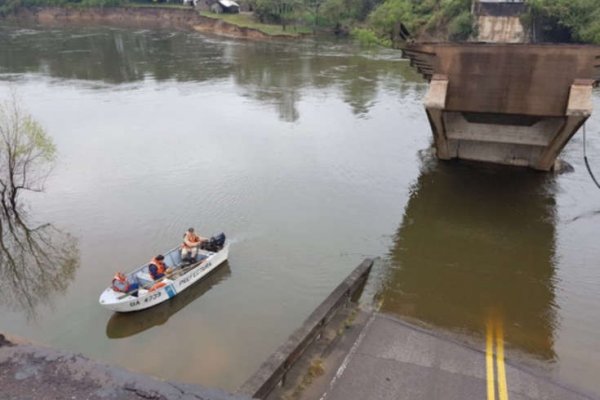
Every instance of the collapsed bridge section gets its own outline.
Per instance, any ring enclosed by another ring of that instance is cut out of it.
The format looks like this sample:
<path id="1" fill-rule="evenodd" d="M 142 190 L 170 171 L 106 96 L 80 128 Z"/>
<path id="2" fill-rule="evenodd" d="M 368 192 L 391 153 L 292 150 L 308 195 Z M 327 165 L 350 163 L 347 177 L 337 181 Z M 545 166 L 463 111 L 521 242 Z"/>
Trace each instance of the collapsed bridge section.
<path id="1" fill-rule="evenodd" d="M 592 112 L 592 89 L 600 80 L 600 47 L 577 45 L 540 45 L 481 43 L 426 43 L 406 45 L 403 54 L 431 85 L 425 100 L 425 107 L 432 130 L 438 159 L 460 159 L 528 167 L 545 171 L 552 169 L 559 153 Z"/>

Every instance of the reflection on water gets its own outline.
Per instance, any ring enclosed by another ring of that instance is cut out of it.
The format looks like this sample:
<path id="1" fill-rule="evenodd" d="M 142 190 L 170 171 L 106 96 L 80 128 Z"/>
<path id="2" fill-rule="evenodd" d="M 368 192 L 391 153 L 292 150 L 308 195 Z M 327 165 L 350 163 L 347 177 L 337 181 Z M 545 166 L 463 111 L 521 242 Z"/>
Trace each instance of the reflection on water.
<path id="1" fill-rule="evenodd" d="M 109 320 L 106 327 L 106 337 L 113 339 L 123 338 L 135 335 L 153 327 L 164 324 L 175 314 L 197 299 L 213 287 L 220 284 L 231 276 L 231 270 L 228 262 L 226 261 L 208 276 L 179 294 L 170 300 L 150 309 L 132 313 L 114 313 Z"/>
<path id="2" fill-rule="evenodd" d="M 18 30 L 0 27 L 0 72 L 23 73 L 40 72 L 54 77 L 120 83 L 142 81 L 146 79 L 206 82 L 231 78 L 245 95 L 266 104 L 273 105 L 282 121 L 295 122 L 300 116 L 298 106 L 302 98 L 301 89 L 309 87 L 319 88 L 340 86 L 344 100 L 357 116 L 365 116 L 371 108 L 382 80 L 399 74 L 409 82 L 418 82 L 421 78 L 404 63 L 398 64 L 399 52 L 391 53 L 390 59 L 372 60 L 364 56 L 348 53 L 347 44 L 308 42 L 290 47 L 287 43 L 246 43 L 221 41 L 213 42 L 199 35 L 158 31 L 136 31 L 101 28 L 66 30 Z M 397 84 L 396 89 L 402 90 L 402 84 Z"/>
<path id="3" fill-rule="evenodd" d="M 52 141 L 47 139 L 43 130 L 20 105 L 15 91 L 10 97 L 0 103 L 0 306 L 4 305 L 25 313 L 29 318 L 34 317 L 38 305 L 47 301 L 53 292 L 64 291 L 74 276 L 78 263 L 77 248 L 74 239 L 62 233 L 49 224 L 42 224 L 34 227 L 28 220 L 23 199 L 25 193 L 42 192 L 45 180 L 51 170 L 54 152 Z"/>
<path id="4" fill-rule="evenodd" d="M 399 65 L 393 62 L 374 62 L 362 56 L 341 55 L 319 57 L 326 47 L 317 45 L 310 49 L 314 56 L 306 57 L 306 48 L 296 47 L 285 49 L 286 54 L 282 58 L 281 48 L 260 44 L 250 46 L 235 47 L 235 63 L 233 67 L 233 75 L 236 83 L 252 97 L 263 102 L 275 104 L 281 119 L 290 122 L 296 121 L 299 117 L 298 104 L 301 99 L 299 89 L 308 86 L 321 88 L 340 84 L 344 101 L 350 105 L 355 115 L 363 116 L 367 114 L 377 93 L 379 82 L 387 74 L 397 73 Z"/>
<path id="5" fill-rule="evenodd" d="M 51 183 L 52 191 L 36 198 L 45 219 L 55 221 L 76 233 L 81 245 L 82 266 L 52 315 L 40 315 L 38 322 L 44 333 L 15 313 L 1 313 L 0 323 L 13 333 L 132 369 L 179 381 L 192 382 L 235 390 L 360 260 L 360 256 L 340 256 L 349 253 L 378 254 L 387 248 L 378 238 L 393 227 L 398 214 L 396 197 L 410 177 L 398 179 L 397 149 L 415 151 L 420 145 L 417 131 L 427 122 L 403 121 L 402 115 L 421 114 L 419 99 L 425 86 L 398 53 L 359 54 L 345 42 L 318 43 L 310 41 L 261 43 L 216 39 L 190 32 L 142 31 L 96 27 L 58 30 L 23 29 L 0 24 L 0 83 L 10 79 L 61 147 L 61 159 Z M 234 275 L 193 302 L 194 289 L 189 289 L 168 304 L 139 315 L 115 316 L 97 305 L 97 298 L 114 272 L 142 262 L 180 237 L 182 230 L 192 225 L 207 231 L 226 231 L 239 240 L 230 254 Z M 394 217 L 372 215 L 373 194 L 385 202 Z M 359 236 L 345 237 L 357 224 L 364 225 Z M 399 113 L 390 111 L 400 97 L 406 101 Z M 389 160 L 382 175 L 381 158 Z M 400 121 L 406 132 L 398 136 Z M 410 164 L 403 171 L 417 171 Z"/>
<path id="6" fill-rule="evenodd" d="M 547 360 L 554 359 L 553 341 L 556 326 L 555 281 L 555 203 L 553 194 L 554 178 L 548 175 L 531 172 L 477 168 L 445 163 L 435 164 L 424 168 L 415 185 L 406 207 L 403 220 L 397 231 L 390 255 L 391 264 L 382 289 L 382 310 L 456 331 L 484 334 L 486 319 L 499 315 L 504 320 L 507 341 L 521 349 Z"/>
<path id="7" fill-rule="evenodd" d="M 75 272 L 79 265 L 79 258 L 75 239 L 58 230 L 50 224 L 44 224 L 31 229 L 26 223 L 22 212 L 4 204 L 0 209 L 0 303 L 16 310 L 25 312 L 30 318 L 36 316 L 36 307 L 47 302 L 53 293 L 63 292 L 74 278 Z"/>
<path id="8" fill-rule="evenodd" d="M 390 254 L 391 265 L 383 292 L 384 310 L 446 328 L 483 334 L 487 317 L 502 312 L 509 342 L 556 364 L 555 370 L 572 382 L 597 390 L 599 316 L 597 214 L 600 191 L 592 190 L 582 162 L 578 135 L 564 151 L 575 172 L 555 177 L 530 173 L 485 171 L 449 164 L 431 166 L 419 173 L 418 151 L 429 146 L 430 130 L 421 104 L 426 86 L 396 53 L 357 54 L 355 49 L 340 42 L 316 43 L 311 41 L 255 43 L 209 38 L 195 33 L 95 28 L 54 30 L 18 29 L 0 24 L 0 83 L 12 80 L 27 104 L 56 140 L 62 155 L 47 192 L 30 201 L 41 221 L 54 221 L 78 236 L 82 266 L 51 314 L 39 312 L 35 324 L 1 306 L 0 329 L 131 369 L 175 380 L 235 390 L 366 255 Z M 163 307 L 106 322 L 113 314 L 97 305 L 97 297 L 115 271 L 143 262 L 169 243 L 176 245 L 183 230 L 192 224 L 206 232 L 225 230 L 238 240 L 230 255 L 233 273 L 225 282 L 185 305 L 203 286 L 191 288 Z M 598 134 L 588 136 L 589 154 L 600 154 Z M 591 117 L 588 131 L 599 132 Z"/>

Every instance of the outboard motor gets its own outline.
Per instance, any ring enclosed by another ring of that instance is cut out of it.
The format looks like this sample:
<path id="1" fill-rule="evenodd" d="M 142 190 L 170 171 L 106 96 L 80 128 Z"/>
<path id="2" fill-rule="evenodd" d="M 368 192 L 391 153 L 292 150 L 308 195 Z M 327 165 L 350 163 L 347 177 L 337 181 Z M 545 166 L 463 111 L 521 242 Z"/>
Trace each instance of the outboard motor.
<path id="1" fill-rule="evenodd" d="M 223 247 L 225 243 L 226 239 L 225 233 L 221 233 L 217 235 L 212 237 L 206 241 L 202 243 L 202 244 L 201 248 L 205 250 L 213 252 L 217 252 L 221 250 Z"/>

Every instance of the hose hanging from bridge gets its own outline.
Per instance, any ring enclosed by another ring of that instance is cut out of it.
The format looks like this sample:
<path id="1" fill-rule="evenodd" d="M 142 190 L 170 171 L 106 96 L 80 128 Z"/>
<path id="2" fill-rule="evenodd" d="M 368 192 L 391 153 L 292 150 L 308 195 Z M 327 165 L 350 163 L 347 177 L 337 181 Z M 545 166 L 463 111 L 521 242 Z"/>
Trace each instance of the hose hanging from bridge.
<path id="1" fill-rule="evenodd" d="M 596 178 L 595 177 L 591 169 L 587 158 L 586 147 L 586 126 L 584 122 L 583 129 L 583 145 L 584 161 L 587 169 L 592 179 L 596 186 L 600 189 L 600 184 Z"/>

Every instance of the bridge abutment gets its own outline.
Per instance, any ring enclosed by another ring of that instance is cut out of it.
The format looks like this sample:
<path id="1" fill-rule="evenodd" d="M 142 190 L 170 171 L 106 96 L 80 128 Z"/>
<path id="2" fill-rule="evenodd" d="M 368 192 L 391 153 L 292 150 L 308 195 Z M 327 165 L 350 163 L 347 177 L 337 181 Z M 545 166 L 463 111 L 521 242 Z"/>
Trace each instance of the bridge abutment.
<path id="1" fill-rule="evenodd" d="M 433 43 L 411 45 L 404 49 L 404 54 L 431 84 L 424 101 L 425 108 L 431 127 L 438 158 L 444 160 L 459 159 L 533 168 L 537 170 L 550 171 L 564 146 L 592 113 L 592 88 L 600 79 L 600 47 L 567 45 L 542 45 L 466 43 L 462 44 Z"/>

